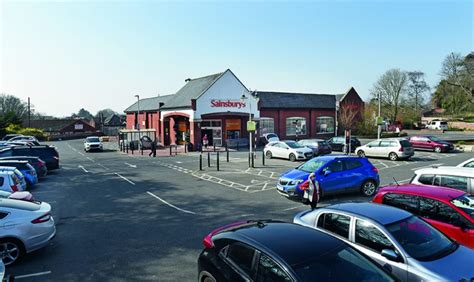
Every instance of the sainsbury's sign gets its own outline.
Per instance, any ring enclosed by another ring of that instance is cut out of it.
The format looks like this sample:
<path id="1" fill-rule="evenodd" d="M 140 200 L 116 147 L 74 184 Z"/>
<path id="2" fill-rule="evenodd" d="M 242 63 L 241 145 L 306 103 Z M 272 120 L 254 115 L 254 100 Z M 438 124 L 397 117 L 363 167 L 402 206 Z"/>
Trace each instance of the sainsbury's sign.
<path id="1" fill-rule="evenodd" d="M 211 100 L 211 107 L 220 107 L 239 108 L 237 109 L 245 108 L 246 106 L 245 102 L 243 102 L 236 100 L 226 100 L 215 99 Z"/>

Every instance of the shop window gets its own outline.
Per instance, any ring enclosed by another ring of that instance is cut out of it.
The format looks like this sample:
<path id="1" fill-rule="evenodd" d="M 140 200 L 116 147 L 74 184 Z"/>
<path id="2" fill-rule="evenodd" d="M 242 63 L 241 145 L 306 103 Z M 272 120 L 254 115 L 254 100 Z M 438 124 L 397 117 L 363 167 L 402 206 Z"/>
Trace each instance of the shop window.
<path id="1" fill-rule="evenodd" d="M 334 119 L 333 117 L 325 116 L 324 117 L 320 117 L 316 118 L 316 132 L 319 133 L 334 133 Z"/>
<path id="2" fill-rule="evenodd" d="M 287 136 L 300 135 L 306 135 L 306 119 L 303 117 L 291 117 L 286 119 L 286 134 Z"/>
<path id="3" fill-rule="evenodd" d="M 274 119 L 272 118 L 260 118 L 259 124 L 259 128 L 260 136 L 262 136 L 265 134 L 270 133 L 274 133 Z"/>

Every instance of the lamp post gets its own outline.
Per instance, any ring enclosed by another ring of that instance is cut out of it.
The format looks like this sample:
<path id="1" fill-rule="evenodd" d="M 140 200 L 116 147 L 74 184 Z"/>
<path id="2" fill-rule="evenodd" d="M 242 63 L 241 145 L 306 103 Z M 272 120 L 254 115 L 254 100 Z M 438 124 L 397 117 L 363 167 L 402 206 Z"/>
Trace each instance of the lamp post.
<path id="1" fill-rule="evenodd" d="M 378 124 L 377 131 L 377 138 L 380 139 L 381 137 L 381 126 L 380 122 L 381 110 L 381 93 L 378 93 L 378 111 L 377 126 Z"/>
<path id="2" fill-rule="evenodd" d="M 251 96 L 254 96 L 248 90 L 249 96 L 248 98 L 245 94 L 246 91 L 245 90 L 241 97 L 241 102 L 245 103 L 248 99 L 249 109 L 249 122 L 252 122 L 251 102 L 250 100 Z M 252 158 L 251 163 L 250 165 L 253 167 L 254 154 L 253 150 L 253 146 L 252 131 L 249 131 L 249 156 Z"/>
<path id="3" fill-rule="evenodd" d="M 140 101 L 138 93 L 137 95 L 134 96 L 137 98 L 137 121 L 138 137 L 138 142 L 139 140 L 138 144 L 140 144 L 140 126 L 141 128 L 140 123 Z"/>
<path id="4" fill-rule="evenodd" d="M 340 102 L 338 101 L 336 101 L 335 119 L 335 136 L 338 136 L 338 111 L 340 107 Z"/>

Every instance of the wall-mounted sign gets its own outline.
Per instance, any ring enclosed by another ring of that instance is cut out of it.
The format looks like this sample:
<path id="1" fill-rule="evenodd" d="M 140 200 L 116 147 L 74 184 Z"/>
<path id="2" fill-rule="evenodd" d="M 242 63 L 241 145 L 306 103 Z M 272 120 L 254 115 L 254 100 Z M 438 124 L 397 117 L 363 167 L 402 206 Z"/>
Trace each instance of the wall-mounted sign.
<path id="1" fill-rule="evenodd" d="M 83 130 L 83 124 L 77 123 L 79 124 L 75 124 L 74 127 L 75 130 Z"/>
<path id="2" fill-rule="evenodd" d="M 227 100 L 216 99 L 212 99 L 211 102 L 211 107 L 220 107 L 239 108 L 237 109 L 245 108 L 246 106 L 245 102 L 244 102 L 237 100 L 231 100 L 227 99 Z"/>
<path id="3" fill-rule="evenodd" d="M 241 130 L 241 120 L 239 119 L 227 119 L 225 122 L 226 131 L 227 130 Z"/>

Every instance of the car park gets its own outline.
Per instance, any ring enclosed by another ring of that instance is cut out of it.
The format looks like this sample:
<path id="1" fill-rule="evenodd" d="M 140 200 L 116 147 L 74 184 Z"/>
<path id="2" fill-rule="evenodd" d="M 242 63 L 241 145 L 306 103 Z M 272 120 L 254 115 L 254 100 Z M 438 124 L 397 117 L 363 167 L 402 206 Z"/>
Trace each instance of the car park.
<path id="1" fill-rule="evenodd" d="M 39 178 L 44 177 L 47 175 L 47 169 L 46 164 L 44 161 L 37 157 L 29 156 L 14 156 L 12 157 L 4 157 L 0 158 L 0 161 L 7 160 L 9 160 L 28 161 L 29 164 L 33 166 Z"/>
<path id="2" fill-rule="evenodd" d="M 214 282 L 223 281 L 315 281 L 316 276 L 318 281 L 394 281 L 393 277 L 372 261 L 340 240 L 318 231 L 290 223 L 271 221 L 242 221 L 218 228 L 205 237 L 203 241 L 204 248 L 198 259 L 198 281 Z"/>
<path id="3" fill-rule="evenodd" d="M 27 187 L 32 187 L 38 183 L 38 177 L 36 173 L 36 170 L 27 162 L 29 161 L 8 160 L 0 160 L 0 167 L 13 167 L 17 169 L 22 173 L 25 178 L 27 185 Z"/>
<path id="4" fill-rule="evenodd" d="M 474 158 L 470 158 L 472 159 L 469 159 L 463 162 L 456 166 L 459 167 L 474 168 Z"/>
<path id="5" fill-rule="evenodd" d="M 13 167 L 0 167 L 0 190 L 11 192 L 22 191 L 26 190 L 27 186 L 25 178 L 21 172 L 15 168 Z"/>
<path id="6" fill-rule="evenodd" d="M 314 173 L 322 193 L 322 197 L 332 194 L 352 192 L 360 192 L 366 196 L 373 196 L 380 182 L 378 171 L 366 158 L 353 157 L 342 155 L 328 155 L 311 159 L 298 167 L 282 174 L 278 180 L 277 187 L 277 191 L 282 195 L 291 199 L 298 200 L 302 198 L 303 192 L 302 186 L 308 179 L 309 173 Z"/>
<path id="7" fill-rule="evenodd" d="M 54 146 L 43 145 L 41 146 L 22 146 L 12 147 L 0 149 L 0 158 L 4 157 L 19 156 L 34 156 L 39 158 L 43 160 L 46 164 L 47 169 L 50 170 L 59 169 L 59 154 Z"/>
<path id="8" fill-rule="evenodd" d="M 346 138 L 343 136 L 336 136 L 338 137 L 333 137 L 328 140 L 328 142 L 333 152 L 334 151 L 338 151 L 343 152 L 345 147 Z M 361 142 L 356 137 L 352 137 L 350 138 L 351 146 L 351 152 L 355 152 L 356 148 L 361 146 Z"/>
<path id="9" fill-rule="evenodd" d="M 422 184 L 427 185 L 442 186 L 461 190 L 469 193 L 474 195 L 474 174 L 471 168 L 463 167 L 433 166 L 435 167 L 423 168 L 415 171 L 410 183 L 415 184 Z"/>
<path id="10" fill-rule="evenodd" d="M 454 150 L 454 146 L 452 143 L 442 140 L 435 136 L 413 136 L 408 139 L 409 141 L 412 145 L 414 149 L 421 150 L 426 150 L 433 151 L 438 153 L 445 152 L 449 152 Z"/>
<path id="11" fill-rule="evenodd" d="M 393 161 L 401 159 L 407 159 L 411 157 L 415 154 L 413 147 L 409 141 L 405 139 L 386 138 L 388 139 L 379 139 L 371 142 L 363 146 L 356 148 L 355 153 L 360 157 L 377 157 L 388 158 Z"/>
<path id="12" fill-rule="evenodd" d="M 471 248 L 474 248 L 474 196 L 468 194 L 459 190 L 448 188 L 424 185 L 405 184 L 403 185 L 394 185 L 381 188 L 373 199 L 373 203 L 385 204 L 405 210 L 423 218 L 432 225 L 449 237 L 458 242 Z"/>
<path id="13" fill-rule="evenodd" d="M 8 266 L 15 263 L 26 254 L 46 246 L 55 235 L 56 231 L 54 220 L 51 214 L 51 207 L 48 203 L 42 202 L 31 202 L 8 199 L 0 199 L 0 254 L 4 264 Z"/>
<path id="14" fill-rule="evenodd" d="M 267 158 L 280 158 L 287 159 L 293 162 L 299 160 L 304 160 L 312 158 L 314 152 L 309 148 L 304 147 L 300 145 L 294 141 L 288 140 L 284 141 L 271 142 L 266 145 L 264 149 L 264 153 Z"/>
<path id="15" fill-rule="evenodd" d="M 448 123 L 445 121 L 441 121 L 437 120 L 439 121 L 432 121 L 427 124 L 425 128 L 427 129 L 436 130 L 448 130 Z"/>
<path id="16" fill-rule="evenodd" d="M 468 281 L 474 277 L 474 269 L 470 262 L 474 261 L 474 250 L 459 244 L 447 237 L 441 232 L 423 220 L 406 211 L 389 206 L 370 203 L 343 203 L 311 211 L 305 211 L 298 214 L 294 217 L 294 223 L 314 228 L 340 239 L 370 257 L 386 269 L 390 269 L 392 274 L 402 281 Z"/>
<path id="17" fill-rule="evenodd" d="M 92 137 L 87 137 L 84 142 L 84 149 L 86 152 L 95 151 L 103 151 L 103 145 L 99 137 L 95 136 L 90 136 Z"/>
<path id="18" fill-rule="evenodd" d="M 310 148 L 313 152 L 313 156 L 318 156 L 322 155 L 331 154 L 332 152 L 330 145 L 325 140 L 321 139 L 306 139 L 296 142 L 301 146 Z"/>

